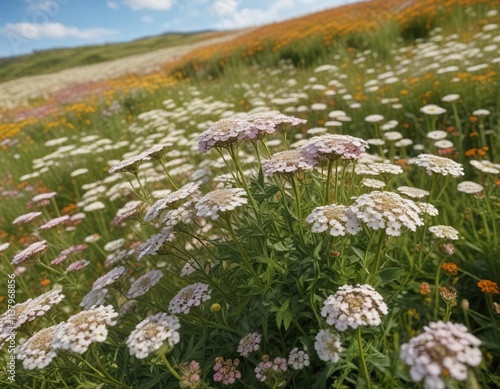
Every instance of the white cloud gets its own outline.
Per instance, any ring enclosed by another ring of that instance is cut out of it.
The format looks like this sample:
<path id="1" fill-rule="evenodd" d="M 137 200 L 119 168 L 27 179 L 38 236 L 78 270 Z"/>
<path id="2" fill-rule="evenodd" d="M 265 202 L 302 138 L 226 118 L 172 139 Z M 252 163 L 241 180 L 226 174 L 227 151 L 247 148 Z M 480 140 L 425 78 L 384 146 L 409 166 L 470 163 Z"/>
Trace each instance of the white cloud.
<path id="1" fill-rule="evenodd" d="M 152 9 L 150 10 L 164 11 L 169 10 L 175 4 L 176 0 L 123 0 L 124 5 L 128 6 L 133 10 Z"/>
<path id="2" fill-rule="evenodd" d="M 60 23 L 47 23 L 39 24 L 24 22 L 19 23 L 7 23 L 0 31 L 4 35 L 9 36 L 14 34 L 26 39 L 57 39 L 72 38 L 84 40 L 90 40 L 100 38 L 118 33 L 118 31 L 101 28 L 97 28 L 81 29 L 77 27 L 67 27 Z"/>
<path id="3" fill-rule="evenodd" d="M 107 6 L 112 9 L 118 9 L 120 7 L 119 4 L 113 1 L 107 1 Z"/>
<path id="4" fill-rule="evenodd" d="M 149 24 L 154 22 L 154 18 L 150 16 L 143 16 L 141 19 L 143 23 Z"/>
<path id="5" fill-rule="evenodd" d="M 239 4 L 239 0 L 216 0 L 212 5 L 210 8 L 216 14 L 220 16 L 223 16 L 228 15 L 234 13 L 237 9 Z"/>
<path id="6" fill-rule="evenodd" d="M 223 17 L 215 27 L 222 29 L 234 29 L 266 24 L 283 20 L 304 14 L 319 11 L 325 9 L 356 2 L 361 0 L 276 0 L 270 4 L 267 8 L 243 8 L 239 10 L 235 9 L 232 13 L 222 14 L 218 14 Z M 228 3 L 235 0 L 217 0 L 214 4 L 219 2 Z"/>

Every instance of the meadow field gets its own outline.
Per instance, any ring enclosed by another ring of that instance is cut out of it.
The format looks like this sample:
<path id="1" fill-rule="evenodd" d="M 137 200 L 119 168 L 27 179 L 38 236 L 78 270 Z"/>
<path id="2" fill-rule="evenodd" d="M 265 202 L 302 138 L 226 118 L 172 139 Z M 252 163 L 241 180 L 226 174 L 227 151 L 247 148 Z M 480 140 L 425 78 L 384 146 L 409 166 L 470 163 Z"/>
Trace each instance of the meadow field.
<path id="1" fill-rule="evenodd" d="M 125 73 L 54 86 L 55 76 L 37 77 L 29 92 L 9 79 L 9 90 L 0 91 L 0 281 L 0 388 L 143 388 L 370 388 L 480 389 L 500 387 L 500 12 L 499 0 L 372 0 L 238 33 L 232 39 L 206 44 L 142 73 Z M 70 77 L 74 68 L 69 64 L 58 67 Z M 51 91 L 40 96 L 38 85 L 50 85 Z"/>

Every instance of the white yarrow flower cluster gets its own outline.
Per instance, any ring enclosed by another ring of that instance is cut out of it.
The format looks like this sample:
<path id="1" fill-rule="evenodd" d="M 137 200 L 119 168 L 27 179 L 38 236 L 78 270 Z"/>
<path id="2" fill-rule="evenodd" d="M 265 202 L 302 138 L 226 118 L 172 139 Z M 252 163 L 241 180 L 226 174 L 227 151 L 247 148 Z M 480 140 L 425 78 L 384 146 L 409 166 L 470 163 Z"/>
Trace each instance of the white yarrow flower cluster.
<path id="1" fill-rule="evenodd" d="M 85 309 L 89 309 L 93 306 L 96 306 L 103 305 L 107 296 L 108 292 L 108 289 L 104 288 L 101 289 L 91 290 L 88 294 L 84 296 L 79 306 L 83 307 Z"/>
<path id="2" fill-rule="evenodd" d="M 260 343 L 262 338 L 261 334 L 257 333 L 258 332 L 254 332 L 247 335 L 240 340 L 237 350 L 240 354 L 240 355 L 245 357 L 252 353 L 252 352 L 257 351 L 260 347 Z"/>
<path id="3" fill-rule="evenodd" d="M 410 164 L 414 164 L 425 168 L 428 175 L 437 174 L 441 174 L 445 176 L 449 175 L 453 177 L 464 175 L 463 169 L 462 165 L 450 159 L 430 154 L 420 154 L 418 157 L 410 159 L 408 162 Z"/>
<path id="4" fill-rule="evenodd" d="M 180 327 L 179 319 L 162 312 L 151 316 L 140 322 L 128 337 L 126 343 L 129 349 L 130 354 L 139 359 L 144 359 L 153 352 L 161 348 L 166 341 L 171 348 L 180 341 L 180 336 L 178 330 Z"/>
<path id="5" fill-rule="evenodd" d="M 477 161 L 479 160 L 471 160 L 470 163 L 473 167 L 479 170 L 483 173 L 492 174 L 500 174 L 500 164 L 493 163 L 487 160 Z"/>
<path id="6" fill-rule="evenodd" d="M 96 290 L 101 289 L 106 287 L 117 281 L 119 279 L 126 273 L 126 271 L 125 267 L 121 266 L 114 268 L 106 274 L 97 279 L 93 284 L 92 290 Z"/>
<path id="7" fill-rule="evenodd" d="M 433 226 L 429 227 L 429 232 L 431 232 L 435 238 L 445 239 L 452 240 L 458 240 L 459 238 L 459 232 L 454 228 L 450 226 L 442 225 L 435 225 L 437 226 Z"/>
<path id="8" fill-rule="evenodd" d="M 464 193 L 469 194 L 475 194 L 479 193 L 483 191 L 483 186 L 474 182 L 470 181 L 462 181 L 464 182 L 460 182 L 457 186 L 457 190 Z"/>
<path id="9" fill-rule="evenodd" d="M 237 207 L 247 203 L 246 192 L 243 188 L 224 188 L 222 189 L 218 189 L 210 192 L 200 199 L 199 199 L 195 205 L 197 212 L 196 216 L 203 217 L 209 217 L 213 220 L 217 219 L 219 215 L 233 210 Z"/>
<path id="10" fill-rule="evenodd" d="M 445 377 L 454 379 L 458 381 L 465 381 L 468 376 L 468 367 L 477 367 L 481 362 L 482 356 L 479 348 L 481 341 L 470 333 L 464 325 L 441 321 L 429 323 L 421 334 L 412 338 L 409 342 L 402 345 L 400 353 L 400 357 L 406 365 L 410 366 L 410 376 L 415 383 L 424 380 L 424 388 L 429 389 L 442 389 L 446 388 Z"/>
<path id="11" fill-rule="evenodd" d="M 59 289 L 55 289 L 41 295 L 21 303 L 16 304 L 13 308 L 14 312 L 14 320 L 12 320 L 12 314 L 8 311 L 1 315 L 0 316 L 0 347 L 4 344 L 7 339 L 11 336 L 12 332 L 21 327 L 25 323 L 30 322 L 44 315 L 53 306 L 57 304 L 65 297 Z"/>
<path id="12" fill-rule="evenodd" d="M 370 228 L 375 230 L 384 229 L 387 235 L 396 236 L 401 235 L 403 227 L 415 232 L 417 226 L 423 225 L 423 221 L 419 215 L 421 212 L 417 205 L 412 200 L 406 199 L 395 193 L 391 192 L 384 192 L 374 191 L 367 194 L 362 195 L 356 198 L 354 203 L 350 208 L 353 213 Z"/>
<path id="13" fill-rule="evenodd" d="M 41 241 L 35 242 L 14 256 L 11 263 L 15 265 L 18 265 L 29 260 L 32 260 L 36 255 L 41 253 L 47 249 L 47 241 L 43 240 Z"/>
<path id="14" fill-rule="evenodd" d="M 271 159 L 264 161 L 262 167 L 264 174 L 269 175 L 273 174 L 284 175 L 292 175 L 301 171 L 312 169 L 316 163 L 312 159 L 299 150 L 287 150 L 272 155 Z"/>
<path id="15" fill-rule="evenodd" d="M 174 226 L 165 226 L 159 233 L 152 236 L 145 242 L 142 243 L 137 250 L 136 256 L 138 260 L 142 259 L 145 255 L 155 255 L 162 252 L 165 248 L 167 244 L 173 242 L 175 238 L 174 230 Z"/>
<path id="16" fill-rule="evenodd" d="M 85 353 L 92 342 L 103 342 L 107 339 L 108 331 L 107 327 L 116 325 L 117 322 L 113 320 L 118 314 L 111 305 L 106 306 L 102 306 L 92 307 L 77 314 L 70 317 L 67 322 L 61 324 L 54 335 L 53 346 L 56 349 L 70 350 L 80 354 Z"/>
<path id="17" fill-rule="evenodd" d="M 189 197 L 198 197 L 199 193 L 199 188 L 202 183 L 200 180 L 196 182 L 192 182 L 185 185 L 178 190 L 167 195 L 154 203 L 147 212 L 144 218 L 145 221 L 148 222 L 159 217 L 160 213 L 164 210 L 168 208 L 175 208 L 179 206 L 181 202 Z"/>
<path id="18" fill-rule="evenodd" d="M 155 285 L 158 283 L 163 275 L 162 271 L 158 270 L 153 270 L 138 278 L 132 285 L 128 292 L 126 294 L 127 298 L 135 298 L 145 294 Z"/>
<path id="19" fill-rule="evenodd" d="M 328 330 L 320 330 L 316 336 L 314 346 L 319 358 L 323 361 L 327 362 L 336 363 L 340 360 L 340 353 L 344 351 L 344 349 L 342 346 L 340 338 L 338 335 L 334 334 Z"/>
<path id="20" fill-rule="evenodd" d="M 418 188 L 405 186 L 401 186 L 397 188 L 399 192 L 411 198 L 417 198 L 419 199 L 429 195 L 429 192 L 425 190 Z"/>
<path id="21" fill-rule="evenodd" d="M 344 331 L 349 327 L 355 329 L 359 326 L 377 326 L 381 324 L 381 316 L 388 314 L 388 309 L 382 297 L 374 288 L 369 285 L 358 285 L 354 287 L 350 285 L 344 285 L 333 295 L 331 295 L 325 300 L 321 315 L 326 318 L 326 322 L 330 325 L 334 325 L 337 330 Z"/>
<path id="22" fill-rule="evenodd" d="M 55 332 L 59 328 L 60 324 L 45 328 L 35 333 L 18 348 L 16 352 L 17 359 L 22 360 L 24 368 L 30 370 L 37 369 L 41 369 L 47 366 L 53 359 L 56 355 L 56 351 L 52 346 Z"/>
<path id="23" fill-rule="evenodd" d="M 327 159 L 334 160 L 339 158 L 345 160 L 355 160 L 368 148 L 368 144 L 365 140 L 348 135 L 330 134 L 326 134 L 321 136 L 313 137 L 303 146 L 300 149 L 307 157 L 313 160 L 317 160 Z"/>
<path id="24" fill-rule="evenodd" d="M 188 314 L 193 306 L 194 307 L 200 306 L 201 303 L 207 301 L 211 296 L 211 292 L 208 285 L 203 283 L 194 283 L 196 284 L 189 285 L 180 290 L 174 298 L 170 301 L 169 306 L 169 311 L 173 313 L 181 313 Z"/>
<path id="25" fill-rule="evenodd" d="M 320 207 L 314 209 L 311 214 L 307 216 L 306 221 L 310 224 L 312 224 L 311 231 L 317 233 L 321 233 L 328 230 L 328 233 L 333 236 L 345 236 L 346 232 L 349 234 L 354 235 L 360 231 L 361 227 L 357 218 L 350 210 L 350 208 L 342 205 L 334 204 Z"/>
<path id="26" fill-rule="evenodd" d="M 305 351 L 296 347 L 291 350 L 291 351 L 288 358 L 288 364 L 295 370 L 300 370 L 310 365 L 310 360 L 309 356 Z"/>

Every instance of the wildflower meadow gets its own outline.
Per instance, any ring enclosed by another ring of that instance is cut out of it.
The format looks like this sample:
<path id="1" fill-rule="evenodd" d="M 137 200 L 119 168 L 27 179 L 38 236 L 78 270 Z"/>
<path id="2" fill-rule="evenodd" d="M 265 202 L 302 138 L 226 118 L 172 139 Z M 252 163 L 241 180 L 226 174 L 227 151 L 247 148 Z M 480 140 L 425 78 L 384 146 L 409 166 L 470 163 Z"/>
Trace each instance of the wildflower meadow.
<path id="1" fill-rule="evenodd" d="M 0 388 L 184 388 L 380 388 L 472 389 L 500 387 L 500 42 L 500 2 L 457 0 L 386 2 L 376 0 L 335 9 L 250 31 L 225 44 L 208 45 L 151 74 L 123 76 L 74 85 L 49 96 L 18 99 L 14 107 L 2 105 L 0 121 L 0 346 Z"/>

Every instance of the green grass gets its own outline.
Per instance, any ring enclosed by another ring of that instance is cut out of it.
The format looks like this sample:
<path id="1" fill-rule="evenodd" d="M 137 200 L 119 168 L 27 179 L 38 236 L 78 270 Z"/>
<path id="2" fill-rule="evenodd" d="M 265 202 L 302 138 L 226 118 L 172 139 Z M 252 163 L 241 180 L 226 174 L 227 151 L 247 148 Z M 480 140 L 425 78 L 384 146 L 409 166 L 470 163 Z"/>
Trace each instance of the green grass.
<path id="1" fill-rule="evenodd" d="M 26 76 L 52 73 L 74 67 L 99 63 L 129 56 L 180 45 L 191 44 L 223 34 L 219 32 L 198 32 L 194 33 L 175 33 L 143 38 L 128 42 L 66 48 L 38 51 L 31 54 L 16 57 L 0 58 L 0 82 L 7 81 Z"/>

